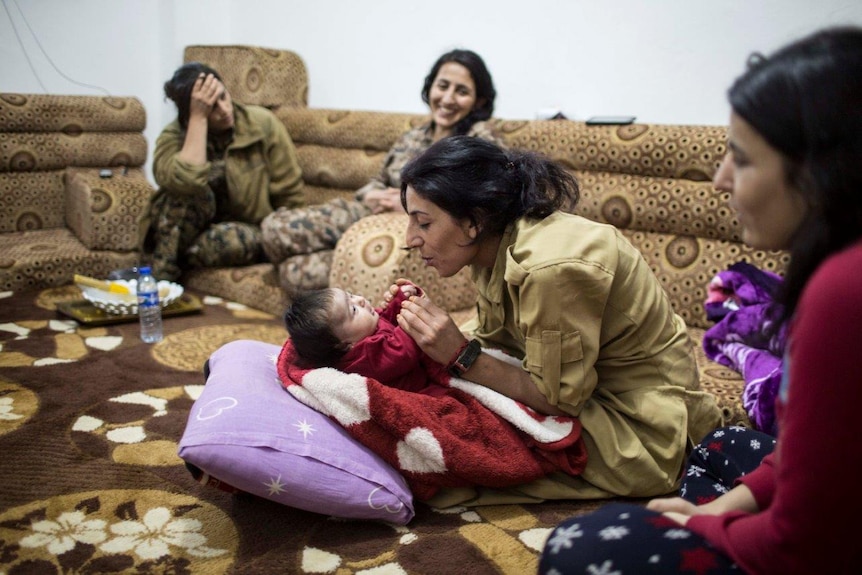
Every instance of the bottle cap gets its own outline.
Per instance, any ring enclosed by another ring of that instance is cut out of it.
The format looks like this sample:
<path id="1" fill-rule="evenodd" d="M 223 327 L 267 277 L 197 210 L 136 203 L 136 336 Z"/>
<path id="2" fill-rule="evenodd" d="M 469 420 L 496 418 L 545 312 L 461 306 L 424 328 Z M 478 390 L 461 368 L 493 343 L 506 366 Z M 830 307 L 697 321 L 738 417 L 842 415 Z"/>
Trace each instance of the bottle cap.
<path id="1" fill-rule="evenodd" d="M 139 269 L 139 275 L 147 275 L 151 274 L 151 267 L 149 266 L 141 266 Z"/>

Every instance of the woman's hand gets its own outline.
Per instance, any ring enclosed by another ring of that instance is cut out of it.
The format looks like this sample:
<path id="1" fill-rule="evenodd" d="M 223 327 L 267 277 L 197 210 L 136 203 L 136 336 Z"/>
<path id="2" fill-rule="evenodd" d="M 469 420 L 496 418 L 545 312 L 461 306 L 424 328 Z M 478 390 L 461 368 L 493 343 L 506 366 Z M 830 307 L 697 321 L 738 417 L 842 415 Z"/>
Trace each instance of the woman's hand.
<path id="1" fill-rule="evenodd" d="M 398 324 L 413 338 L 424 353 L 442 365 L 448 366 L 467 340 L 448 313 L 433 303 L 429 298 L 413 296 L 402 304 L 400 313 L 397 317 Z M 519 366 L 504 362 L 483 352 L 462 377 L 491 389 L 547 415 L 570 415 L 549 403 L 533 382 L 529 374 Z M 393 288 L 400 289 L 397 283 Z"/>
<path id="2" fill-rule="evenodd" d="M 211 74 L 206 75 L 201 74 L 195 82 L 190 96 L 188 125 L 183 146 L 179 153 L 178 158 L 193 165 L 202 165 L 206 163 L 206 144 L 208 133 L 208 118 L 215 104 L 225 89 L 221 82 Z"/>
<path id="3" fill-rule="evenodd" d="M 417 343 L 424 353 L 446 367 L 463 346 L 466 340 L 463 334 L 448 314 L 426 297 L 414 297 L 402 303 L 401 311 L 397 318 L 398 323 Z M 462 377 L 491 389 L 547 415 L 569 415 L 555 406 L 551 405 L 533 382 L 529 374 L 519 366 L 504 362 L 483 352 Z"/>
<path id="4" fill-rule="evenodd" d="M 661 513 L 676 522 L 684 526 L 690 517 L 697 515 L 720 515 L 730 511 L 744 511 L 750 513 L 757 513 L 759 509 L 751 491 L 746 485 L 740 484 L 721 496 L 703 505 L 696 505 L 680 497 L 653 499 L 647 505 L 647 509 Z"/>
<path id="5" fill-rule="evenodd" d="M 206 120 L 212 111 L 215 104 L 225 89 L 221 82 L 212 74 L 204 75 L 202 73 L 194 83 L 190 97 L 189 109 L 190 119 L 195 118 Z"/>
<path id="6" fill-rule="evenodd" d="M 402 303 L 401 311 L 397 318 L 399 326 L 407 332 L 417 343 L 422 351 L 430 357 L 445 366 L 460 349 L 466 339 L 447 312 L 432 302 L 429 298 L 414 296 Z"/>
<path id="7" fill-rule="evenodd" d="M 399 291 L 403 292 L 406 298 L 416 295 L 423 295 L 420 289 L 405 278 L 397 278 L 395 281 L 384 294 L 383 298 L 386 305 L 388 305 Z"/>
<path id="8" fill-rule="evenodd" d="M 661 513 L 665 516 L 679 524 L 685 526 L 689 518 L 694 515 L 702 513 L 698 506 L 680 497 L 653 499 L 647 505 L 647 509 Z"/>
<path id="9" fill-rule="evenodd" d="M 370 208 L 374 214 L 403 210 L 400 194 L 400 189 L 391 187 L 383 189 L 374 189 L 367 192 L 363 200 L 366 206 Z"/>

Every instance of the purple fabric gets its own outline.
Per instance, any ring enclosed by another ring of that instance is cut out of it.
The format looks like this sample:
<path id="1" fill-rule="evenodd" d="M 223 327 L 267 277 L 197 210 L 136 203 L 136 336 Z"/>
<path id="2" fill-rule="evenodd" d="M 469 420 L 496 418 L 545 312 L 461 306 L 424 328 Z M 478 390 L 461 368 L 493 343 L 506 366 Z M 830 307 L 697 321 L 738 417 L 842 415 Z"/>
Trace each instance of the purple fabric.
<path id="1" fill-rule="evenodd" d="M 703 346 L 707 357 L 741 373 L 745 381 L 743 404 L 755 428 L 771 434 L 775 433 L 775 401 L 783 372 L 782 359 L 786 342 L 786 327 L 774 328 L 780 305 L 774 302 L 774 295 L 782 280 L 775 274 L 763 271 L 745 262 L 741 262 L 716 275 L 708 289 L 709 297 L 705 305 L 708 319 L 719 321 L 704 334 Z"/>
<path id="2" fill-rule="evenodd" d="M 205 386 L 193 405 L 185 431 L 179 445 L 179 457 L 208 474 L 206 480 L 212 484 L 221 483 L 290 506 L 337 517 L 380 520 L 402 525 L 408 523 L 414 514 L 413 497 L 403 477 L 375 454 L 352 438 L 343 428 L 326 416 L 297 401 L 281 387 L 275 365 L 281 346 L 240 339 L 223 346 L 209 358 L 210 373 Z"/>

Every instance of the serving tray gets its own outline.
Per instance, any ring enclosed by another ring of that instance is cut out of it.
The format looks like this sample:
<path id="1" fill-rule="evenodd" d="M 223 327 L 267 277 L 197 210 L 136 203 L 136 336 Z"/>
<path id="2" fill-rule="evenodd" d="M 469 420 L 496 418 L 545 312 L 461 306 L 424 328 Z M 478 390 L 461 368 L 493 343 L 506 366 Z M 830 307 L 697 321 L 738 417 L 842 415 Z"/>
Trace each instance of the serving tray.
<path id="1" fill-rule="evenodd" d="M 138 314 L 112 314 L 95 306 L 89 301 L 83 299 L 59 302 L 55 305 L 58 311 L 85 325 L 93 326 L 114 324 L 134 321 L 138 321 Z M 203 307 L 201 300 L 195 295 L 186 292 L 176 300 L 162 309 L 162 316 L 167 317 L 201 312 Z"/>

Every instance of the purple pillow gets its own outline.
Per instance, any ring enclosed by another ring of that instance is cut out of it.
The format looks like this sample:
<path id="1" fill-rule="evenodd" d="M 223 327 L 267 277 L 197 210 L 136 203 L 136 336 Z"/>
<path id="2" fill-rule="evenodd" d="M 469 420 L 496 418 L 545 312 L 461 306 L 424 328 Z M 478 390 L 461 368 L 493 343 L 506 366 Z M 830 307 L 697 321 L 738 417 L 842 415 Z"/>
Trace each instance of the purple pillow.
<path id="1" fill-rule="evenodd" d="M 337 517 L 380 520 L 402 525 L 408 523 L 414 514 L 412 493 L 399 473 L 370 450 L 355 440 L 336 422 L 294 399 L 280 384 L 275 365 L 280 346 L 249 340 L 238 340 L 222 346 L 209 358 L 209 376 L 191 410 L 184 434 L 179 444 L 179 455 L 195 473 L 199 468 L 202 482 L 214 484 L 231 491 L 230 487 L 290 506 Z"/>

